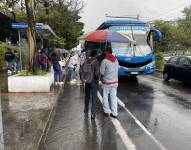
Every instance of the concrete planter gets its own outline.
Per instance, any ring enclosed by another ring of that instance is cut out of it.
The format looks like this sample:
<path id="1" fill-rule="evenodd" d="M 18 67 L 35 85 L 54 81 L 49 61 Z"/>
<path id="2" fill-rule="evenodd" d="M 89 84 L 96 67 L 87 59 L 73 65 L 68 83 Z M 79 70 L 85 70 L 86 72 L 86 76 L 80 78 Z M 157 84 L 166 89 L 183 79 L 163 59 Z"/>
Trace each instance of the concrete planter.
<path id="1" fill-rule="evenodd" d="M 8 78 L 8 92 L 50 92 L 50 88 L 52 84 L 54 81 L 54 77 L 53 72 L 50 72 L 43 76 L 20 76 L 16 75 L 10 76 Z"/>

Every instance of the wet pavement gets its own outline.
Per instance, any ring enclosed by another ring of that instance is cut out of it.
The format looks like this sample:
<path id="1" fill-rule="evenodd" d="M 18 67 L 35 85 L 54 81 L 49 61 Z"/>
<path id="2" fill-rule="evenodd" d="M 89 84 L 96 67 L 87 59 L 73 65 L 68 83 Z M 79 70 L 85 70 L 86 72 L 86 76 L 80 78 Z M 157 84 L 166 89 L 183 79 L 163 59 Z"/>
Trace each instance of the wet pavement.
<path id="1" fill-rule="evenodd" d="M 160 76 L 154 75 L 156 76 L 139 76 L 136 81 L 128 78 L 120 78 L 118 93 L 118 97 L 125 105 L 125 107 L 119 106 L 119 115 L 118 120 L 121 126 L 116 126 L 115 122 L 110 118 L 103 116 L 101 103 L 98 102 L 98 109 L 95 121 L 91 120 L 90 117 L 85 116 L 83 112 L 83 103 L 84 91 L 83 86 L 66 84 L 63 89 L 64 91 L 59 99 L 56 114 L 46 140 L 46 144 L 44 149 L 49 150 L 123 150 L 127 149 L 126 143 L 121 135 L 119 128 L 122 128 L 124 132 L 123 135 L 127 135 L 135 146 L 137 150 L 157 150 L 161 149 L 174 150 L 190 150 L 191 144 L 191 85 L 185 85 L 180 82 L 173 80 L 167 83 L 163 82 Z"/>
<path id="2" fill-rule="evenodd" d="M 0 74 L 0 98 L 2 106 L 3 124 L 4 136 L 4 140 L 5 150 L 34 150 L 37 148 L 44 133 L 46 126 L 49 121 L 51 112 L 56 104 L 57 100 L 58 94 L 60 87 L 53 87 L 50 93 L 7 93 L 7 74 L 4 72 Z"/>
<path id="3" fill-rule="evenodd" d="M 125 150 L 125 146 L 116 133 L 116 131 L 111 122 L 110 119 L 103 116 L 102 111 L 101 105 L 99 102 L 97 108 L 98 108 L 96 118 L 96 119 L 91 121 L 90 116 L 86 116 L 83 112 L 83 103 L 84 91 L 83 86 L 66 84 L 64 88 L 63 94 L 59 100 L 57 109 L 54 120 L 46 141 L 45 149 L 50 150 L 77 150 L 75 149 L 82 150 L 100 150 L 104 149 L 117 150 Z"/>

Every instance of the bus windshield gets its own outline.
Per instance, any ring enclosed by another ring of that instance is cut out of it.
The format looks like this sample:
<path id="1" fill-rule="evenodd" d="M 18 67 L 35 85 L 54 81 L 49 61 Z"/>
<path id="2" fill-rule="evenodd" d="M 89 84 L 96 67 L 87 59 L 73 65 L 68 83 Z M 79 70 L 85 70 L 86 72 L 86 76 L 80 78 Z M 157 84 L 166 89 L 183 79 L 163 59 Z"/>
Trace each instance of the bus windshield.
<path id="1" fill-rule="evenodd" d="M 149 27 L 139 26 L 113 26 L 109 28 L 110 30 L 118 32 L 128 38 L 134 41 L 135 41 L 136 44 L 135 45 L 128 43 L 120 43 L 112 42 L 111 45 L 116 56 L 123 56 L 130 57 L 141 56 L 145 56 L 151 53 L 152 51 L 150 47 L 147 43 L 147 38 L 149 29 L 147 28 Z"/>
<path id="2" fill-rule="evenodd" d="M 135 46 L 134 46 L 129 43 L 121 43 L 113 42 L 112 41 L 111 46 L 113 50 L 113 53 L 117 56 L 124 56 L 128 57 L 141 56 L 145 56 L 151 53 L 152 52 L 150 47 L 146 44 L 138 44 Z"/>

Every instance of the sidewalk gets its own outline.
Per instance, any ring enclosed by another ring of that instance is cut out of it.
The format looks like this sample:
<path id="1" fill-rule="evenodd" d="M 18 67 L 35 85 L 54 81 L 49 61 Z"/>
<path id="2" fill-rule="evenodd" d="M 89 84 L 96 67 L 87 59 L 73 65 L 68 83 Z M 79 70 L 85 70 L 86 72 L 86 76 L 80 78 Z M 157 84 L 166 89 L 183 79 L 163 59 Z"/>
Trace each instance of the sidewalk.
<path id="1" fill-rule="evenodd" d="M 84 94 L 84 90 L 83 86 L 76 85 L 72 85 L 65 83 L 64 91 L 59 98 L 58 105 L 54 119 L 46 140 L 44 150 L 101 150 L 105 149 L 114 150 L 125 150 L 124 145 L 112 124 L 111 119 L 104 116 L 103 113 L 101 104 L 98 99 L 97 106 L 97 112 L 95 120 L 91 120 L 90 115 L 86 116 L 83 112 L 84 107 L 83 104 Z"/>
<path id="2" fill-rule="evenodd" d="M 2 105 L 3 124 L 4 136 L 4 140 L 5 150 L 36 150 L 40 143 L 41 139 L 46 131 L 48 125 L 52 116 L 53 111 L 56 106 L 58 97 L 62 87 L 53 87 L 50 93 L 7 93 L 7 77 L 6 73 L 0 72 L 0 97 Z"/>

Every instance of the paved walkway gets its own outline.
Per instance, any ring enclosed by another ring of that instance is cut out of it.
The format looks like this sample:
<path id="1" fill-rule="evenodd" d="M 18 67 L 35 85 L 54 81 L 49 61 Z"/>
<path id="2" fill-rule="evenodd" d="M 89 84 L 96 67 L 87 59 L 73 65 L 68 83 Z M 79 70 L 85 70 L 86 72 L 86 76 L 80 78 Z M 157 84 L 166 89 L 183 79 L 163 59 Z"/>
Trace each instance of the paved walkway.
<path id="1" fill-rule="evenodd" d="M 52 88 L 51 92 L 47 93 L 7 93 L 7 74 L 4 72 L 0 72 L 0 98 L 2 106 L 2 113 L 3 123 L 4 137 L 5 150 L 34 150 L 36 149 L 43 134 L 50 117 L 52 111 L 57 102 L 58 95 L 61 87 L 57 86 Z"/>
<path id="2" fill-rule="evenodd" d="M 100 102 L 98 102 L 97 113 L 95 121 L 90 119 L 90 114 L 88 118 L 83 112 L 83 104 L 84 90 L 83 86 L 75 85 L 71 85 L 66 83 L 64 90 L 58 102 L 58 105 L 54 120 L 47 137 L 46 142 L 46 149 L 49 150 L 104 150 L 108 149 L 109 150 L 125 150 L 125 147 L 118 134 L 116 134 L 116 131 L 112 123 L 110 118 L 106 118 L 102 113 L 102 107 Z"/>

